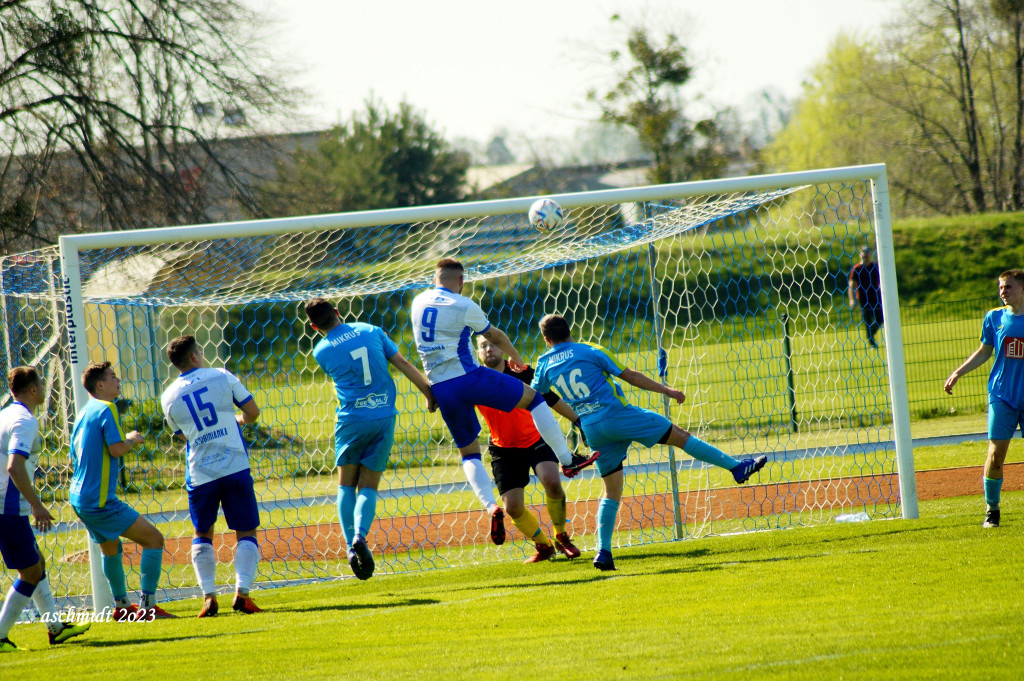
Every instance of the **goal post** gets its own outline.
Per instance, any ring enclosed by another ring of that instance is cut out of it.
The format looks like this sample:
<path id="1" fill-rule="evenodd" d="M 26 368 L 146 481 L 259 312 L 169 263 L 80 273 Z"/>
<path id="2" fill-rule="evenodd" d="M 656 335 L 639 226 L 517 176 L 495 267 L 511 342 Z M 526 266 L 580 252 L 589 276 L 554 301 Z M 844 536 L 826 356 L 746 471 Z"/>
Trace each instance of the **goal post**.
<path id="1" fill-rule="evenodd" d="M 417 365 L 407 312 L 412 295 L 429 285 L 437 259 L 454 255 L 466 265 L 467 294 L 477 301 L 531 363 L 544 351 L 535 323 L 548 311 L 568 316 L 578 339 L 602 344 L 624 364 L 685 391 L 688 401 L 680 407 L 625 385 L 630 402 L 659 412 L 734 456 L 768 453 L 770 462 L 758 478 L 739 489 L 716 470 L 666 447 L 630 449 L 617 546 L 729 532 L 821 523 L 856 508 L 875 518 L 918 516 L 885 166 L 881 164 L 551 196 L 569 215 L 563 228 L 542 234 L 529 226 L 525 213 L 537 197 L 61 237 L 59 299 L 0 280 L 4 300 L 42 300 L 53 307 L 52 324 L 64 334 L 58 362 L 79 410 L 88 399 L 80 378 L 87 363 L 109 358 L 123 377 L 123 422 L 147 436 L 141 452 L 127 458 L 123 497 L 162 528 L 168 538 L 163 597 L 196 593 L 186 550 L 191 541 L 181 450 L 162 426 L 158 395 L 174 376 L 162 354 L 168 340 L 185 332 L 198 335 L 211 365 L 223 365 L 241 377 L 264 411 L 260 426 L 247 428 L 263 524 L 259 582 L 277 584 L 347 575 L 333 503 L 333 390 L 310 356 L 317 337 L 302 315 L 302 301 L 319 294 L 335 302 L 344 319 L 377 323 Z M 380 554 L 379 569 L 393 572 L 524 557 L 528 543 L 517 534 L 501 548 L 486 544 L 486 520 L 462 475 L 456 450 L 438 416 L 425 414 L 416 390 L 399 377 L 397 432 L 371 548 Z M 65 596 L 91 593 L 100 607 L 110 596 L 97 562 L 88 581 L 80 571 L 82 529 L 66 505 L 68 416 L 47 421 L 52 497 L 61 508 L 64 533 L 46 543 L 47 560 Z M 847 275 L 860 245 L 875 247 L 881 272 L 885 341 L 884 356 L 866 345 L 858 313 L 845 305 Z M 565 483 L 574 533 L 592 548 L 600 481 L 591 471 Z M 225 583 L 232 541 L 218 537 L 218 583 Z M 543 495 L 530 486 L 526 499 L 546 524 Z M 126 548 L 130 586 L 138 580 L 137 556 Z M 2 271 L 17 271 L 18 264 L 7 257 Z"/>

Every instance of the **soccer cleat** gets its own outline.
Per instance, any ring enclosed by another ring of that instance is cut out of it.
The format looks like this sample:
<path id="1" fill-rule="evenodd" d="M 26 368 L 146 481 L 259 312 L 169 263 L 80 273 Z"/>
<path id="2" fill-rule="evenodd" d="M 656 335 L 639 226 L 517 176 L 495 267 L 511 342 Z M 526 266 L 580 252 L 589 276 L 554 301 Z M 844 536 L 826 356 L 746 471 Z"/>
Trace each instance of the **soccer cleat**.
<path id="1" fill-rule="evenodd" d="M 152 621 L 158 619 L 167 619 L 178 618 L 178 616 L 170 613 L 161 608 L 160 606 L 155 605 L 148 608 L 140 608 L 139 613 L 139 621 Z"/>
<path id="2" fill-rule="evenodd" d="M 986 512 L 984 521 L 982 525 L 983 528 L 996 528 L 1000 526 L 1000 509 L 996 508 L 997 509 L 988 508 Z"/>
<path id="3" fill-rule="evenodd" d="M 249 596 L 236 593 L 234 599 L 232 606 L 233 610 L 246 614 L 252 614 L 262 612 L 263 610 L 257 606 Z"/>
<path id="4" fill-rule="evenodd" d="M 730 470 L 736 483 L 741 484 L 747 481 L 752 475 L 760 470 L 766 465 L 767 458 L 764 454 L 755 458 L 742 459 L 739 464 Z"/>
<path id="5" fill-rule="evenodd" d="M 0 653 L 7 652 L 15 652 L 24 651 L 25 649 L 20 648 L 13 643 L 9 638 L 0 639 Z"/>
<path id="6" fill-rule="evenodd" d="M 544 544 L 538 543 L 536 546 L 536 553 L 525 560 L 524 559 L 524 564 L 529 564 L 541 562 L 549 560 L 554 556 L 555 548 L 552 544 Z"/>
<path id="7" fill-rule="evenodd" d="M 356 575 L 361 580 L 369 579 L 373 575 L 375 567 L 375 563 L 371 552 L 368 548 L 364 539 L 361 535 L 357 535 L 353 543 L 352 550 L 355 554 L 360 570 Z"/>
<path id="8" fill-rule="evenodd" d="M 499 507 L 495 507 L 491 513 L 490 534 L 491 541 L 496 545 L 500 546 L 505 542 L 506 536 L 506 530 L 504 524 L 504 519 L 505 515 L 503 510 Z"/>
<path id="9" fill-rule="evenodd" d="M 113 621 L 118 622 L 124 622 L 135 621 L 138 617 L 140 613 L 140 609 L 138 605 L 131 603 L 125 607 L 119 607 L 115 606 L 112 613 Z"/>
<path id="10" fill-rule="evenodd" d="M 579 474 L 584 469 L 596 462 L 600 455 L 600 451 L 593 451 L 589 456 L 572 455 L 572 460 L 570 464 L 561 466 L 561 471 L 564 476 L 568 478 L 572 478 Z"/>
<path id="11" fill-rule="evenodd" d="M 91 623 L 86 623 L 78 625 L 66 624 L 58 633 L 48 632 L 49 641 L 50 645 L 56 645 L 83 634 L 90 629 Z"/>
<path id="12" fill-rule="evenodd" d="M 219 605 L 216 596 L 206 596 L 204 602 L 198 615 L 198 618 L 204 618 L 213 617 L 217 615 L 219 611 Z"/>
<path id="13" fill-rule="evenodd" d="M 581 553 L 579 549 L 573 544 L 567 532 L 563 532 L 556 535 L 554 539 L 554 547 L 571 560 L 580 557 Z"/>
<path id="14" fill-rule="evenodd" d="M 611 552 L 608 550 L 600 549 L 594 559 L 593 562 L 594 567 L 602 571 L 612 571 L 616 570 Z"/>
<path id="15" fill-rule="evenodd" d="M 358 557 L 353 547 L 350 547 L 347 552 L 347 560 L 354 575 L 360 579 L 364 579 L 361 566 L 360 565 Z"/>

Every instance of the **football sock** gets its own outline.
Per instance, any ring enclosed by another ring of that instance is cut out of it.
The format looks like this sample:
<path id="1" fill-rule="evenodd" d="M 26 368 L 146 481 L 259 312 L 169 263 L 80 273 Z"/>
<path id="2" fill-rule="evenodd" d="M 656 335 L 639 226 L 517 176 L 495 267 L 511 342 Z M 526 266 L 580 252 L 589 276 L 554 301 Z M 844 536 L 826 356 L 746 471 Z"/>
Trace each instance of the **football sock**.
<path id="1" fill-rule="evenodd" d="M 215 573 L 216 558 L 211 539 L 203 537 L 195 537 L 192 544 L 192 561 L 201 590 L 205 596 L 216 595 Z"/>
<path id="2" fill-rule="evenodd" d="M 157 588 L 162 569 L 163 548 L 142 549 L 140 563 L 140 574 L 141 590 L 144 597 L 147 595 L 154 596 L 153 601 L 144 607 L 152 607 L 155 603 L 155 592 Z"/>
<path id="3" fill-rule="evenodd" d="M 525 537 L 538 544 L 542 544 L 549 545 L 551 542 L 541 528 L 538 520 L 532 511 L 526 508 L 521 516 L 512 518 L 514 525 L 521 531 Z"/>
<path id="4" fill-rule="evenodd" d="M 983 480 L 984 488 L 984 497 L 987 505 L 995 510 L 999 507 L 1003 478 L 993 479 L 984 476 Z"/>
<path id="5" fill-rule="evenodd" d="M 337 503 L 339 518 L 344 538 L 346 542 L 346 546 L 351 547 L 355 535 L 354 520 L 354 512 L 356 501 L 356 490 L 354 486 L 346 486 L 338 485 Z"/>
<path id="6" fill-rule="evenodd" d="M 113 556 L 102 555 L 102 569 L 110 587 L 113 598 L 123 602 L 127 597 L 127 590 L 124 569 L 122 561 L 123 548 L 119 539 L 117 549 L 117 553 Z"/>
<path id="7" fill-rule="evenodd" d="M 538 392 L 530 406 L 530 412 L 537 430 L 547 445 L 551 448 L 562 465 L 568 465 L 572 463 L 572 455 L 567 445 L 565 437 L 557 423 L 552 411 L 547 405 Z"/>
<path id="8" fill-rule="evenodd" d="M 7 597 L 0 612 L 0 639 L 6 639 L 11 629 L 20 617 L 22 612 L 31 600 L 35 585 L 17 578 L 8 592 Z"/>
<path id="9" fill-rule="evenodd" d="M 479 454 L 474 455 L 469 455 L 473 458 L 463 458 L 462 464 L 465 475 L 471 487 L 478 498 L 489 512 L 491 508 L 498 504 L 492 490 L 492 482 L 483 465 Z"/>
<path id="10" fill-rule="evenodd" d="M 599 503 L 598 512 L 598 529 L 599 547 L 604 550 L 611 551 L 611 542 L 616 522 L 616 518 L 620 502 L 609 498 L 602 498 Z"/>
<path id="11" fill-rule="evenodd" d="M 740 464 L 740 461 L 726 454 L 717 448 L 701 440 L 695 436 L 690 435 L 681 449 L 695 459 L 729 470 Z"/>
<path id="12" fill-rule="evenodd" d="M 49 585 L 46 574 L 36 586 L 31 598 L 37 609 L 42 616 L 48 630 L 53 633 L 59 633 L 64 627 L 60 620 L 60 615 Z"/>
<path id="13" fill-rule="evenodd" d="M 550 496 L 546 496 L 546 506 L 556 535 L 566 532 L 566 524 L 567 514 L 565 497 L 558 499 L 553 498 Z"/>
<path id="14" fill-rule="evenodd" d="M 256 575 L 260 552 L 255 537 L 242 537 L 236 546 L 235 559 L 236 581 L 236 590 L 241 593 L 248 593 Z"/>
<path id="15" fill-rule="evenodd" d="M 360 488 L 357 497 L 354 515 L 358 536 L 366 537 L 375 518 L 376 508 L 378 496 L 377 491 L 371 488 Z"/>
<path id="16" fill-rule="evenodd" d="M 150 593 L 142 592 L 140 599 L 140 608 L 146 609 L 154 607 L 156 603 L 155 593 Z"/>

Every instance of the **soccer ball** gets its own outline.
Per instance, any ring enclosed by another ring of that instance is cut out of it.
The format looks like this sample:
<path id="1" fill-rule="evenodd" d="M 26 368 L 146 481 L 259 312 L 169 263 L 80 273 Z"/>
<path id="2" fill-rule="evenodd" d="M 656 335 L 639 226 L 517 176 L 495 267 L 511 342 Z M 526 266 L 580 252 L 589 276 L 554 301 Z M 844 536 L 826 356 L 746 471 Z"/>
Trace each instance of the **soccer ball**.
<path id="1" fill-rule="evenodd" d="M 561 226 L 564 222 L 564 215 L 563 210 L 558 203 L 551 199 L 546 198 L 542 198 L 533 203 L 529 210 L 528 215 L 530 224 L 541 231 L 551 231 Z"/>

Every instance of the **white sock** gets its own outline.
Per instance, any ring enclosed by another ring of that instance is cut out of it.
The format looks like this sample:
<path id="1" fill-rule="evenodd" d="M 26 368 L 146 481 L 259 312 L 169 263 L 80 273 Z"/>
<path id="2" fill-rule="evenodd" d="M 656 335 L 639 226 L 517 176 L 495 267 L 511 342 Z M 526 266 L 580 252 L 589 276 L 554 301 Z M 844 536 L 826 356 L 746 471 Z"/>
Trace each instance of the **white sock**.
<path id="1" fill-rule="evenodd" d="M 463 459 L 463 469 L 466 477 L 471 487 L 478 498 L 484 505 L 488 511 L 497 504 L 492 488 L 492 482 L 482 463 L 481 459 L 477 458 Z"/>
<path id="2" fill-rule="evenodd" d="M 212 595 L 216 594 L 215 572 L 216 564 L 216 558 L 214 550 L 211 543 L 192 543 L 192 561 L 199 584 L 204 595 Z"/>
<path id="3" fill-rule="evenodd" d="M 12 586 L 8 592 L 7 597 L 0 612 L 0 639 L 7 638 L 13 625 L 19 620 L 24 609 L 32 598 L 19 592 Z"/>
<path id="4" fill-rule="evenodd" d="M 562 465 L 569 465 L 572 461 L 572 455 L 567 445 L 565 437 L 558 425 L 553 413 L 546 403 L 542 402 L 536 406 L 530 412 L 536 427 L 545 442 L 554 452 Z"/>
<path id="5" fill-rule="evenodd" d="M 235 559 L 236 581 L 236 590 L 242 593 L 247 593 L 250 589 L 252 583 L 255 578 L 260 557 L 260 551 L 255 542 L 243 539 L 236 545 Z"/>
<path id="6" fill-rule="evenodd" d="M 60 620 L 60 615 L 49 585 L 47 577 L 44 575 L 41 581 L 37 584 L 32 596 L 33 601 L 44 621 L 48 630 L 53 633 L 59 633 L 64 627 Z"/>

